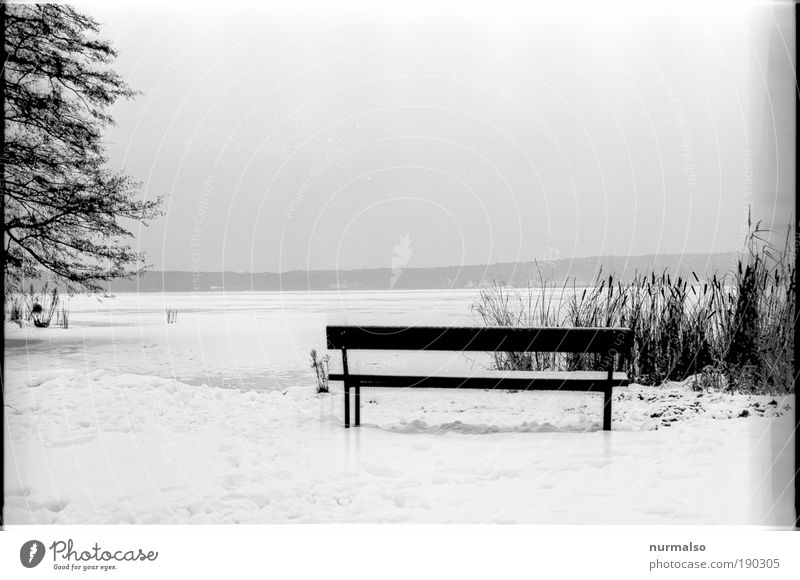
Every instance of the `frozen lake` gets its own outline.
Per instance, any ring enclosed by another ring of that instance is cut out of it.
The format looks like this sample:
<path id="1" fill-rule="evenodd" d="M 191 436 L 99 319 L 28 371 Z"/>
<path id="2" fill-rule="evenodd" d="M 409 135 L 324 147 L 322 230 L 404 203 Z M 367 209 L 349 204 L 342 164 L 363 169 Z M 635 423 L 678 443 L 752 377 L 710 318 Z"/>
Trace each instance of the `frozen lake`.
<path id="1" fill-rule="evenodd" d="M 238 293 L 162 293 L 119 294 L 112 298 L 76 296 L 69 299 L 70 328 L 20 328 L 6 325 L 6 353 L 8 369 L 18 371 L 63 368 L 103 369 L 119 373 L 145 374 L 173 378 L 190 384 L 261 390 L 269 390 L 313 384 L 313 374 L 309 367 L 309 349 L 324 350 L 326 324 L 469 325 L 477 322 L 469 308 L 478 295 L 476 290 L 417 291 L 246 292 Z M 178 322 L 167 325 L 165 308 L 178 309 Z M 393 364 L 385 358 L 375 364 Z"/>

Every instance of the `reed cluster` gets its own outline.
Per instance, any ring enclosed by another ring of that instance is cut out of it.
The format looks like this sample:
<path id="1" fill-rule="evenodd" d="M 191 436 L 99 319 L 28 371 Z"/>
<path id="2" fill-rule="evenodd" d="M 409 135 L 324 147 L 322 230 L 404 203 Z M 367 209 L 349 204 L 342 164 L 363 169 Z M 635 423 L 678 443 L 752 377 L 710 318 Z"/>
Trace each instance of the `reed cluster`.
<path id="1" fill-rule="evenodd" d="M 69 310 L 67 304 L 62 300 L 57 287 L 50 288 L 47 282 L 37 292 L 32 284 L 26 292 L 9 294 L 5 296 L 4 305 L 4 316 L 7 321 L 16 323 L 21 326 L 26 323 L 31 323 L 37 327 L 45 328 L 50 326 L 54 316 L 56 317 L 56 324 L 68 329 Z"/>
<path id="2" fill-rule="evenodd" d="M 690 378 L 697 388 L 714 388 L 755 393 L 778 393 L 793 392 L 795 301 L 795 250 L 788 234 L 784 248 L 777 250 L 767 243 L 760 225 L 748 222 L 749 232 L 744 249 L 731 271 L 702 279 L 694 272 L 688 279 L 665 272 L 636 273 L 628 282 L 602 274 L 587 288 L 577 288 L 574 282 L 555 285 L 541 278 L 525 290 L 494 284 L 481 292 L 472 309 L 485 324 L 504 326 L 626 327 L 633 330 L 634 342 L 631 351 L 623 354 L 617 364 L 638 384 L 653 385 Z M 494 353 L 494 366 L 499 369 L 546 369 L 579 370 L 597 368 L 591 354 Z"/>

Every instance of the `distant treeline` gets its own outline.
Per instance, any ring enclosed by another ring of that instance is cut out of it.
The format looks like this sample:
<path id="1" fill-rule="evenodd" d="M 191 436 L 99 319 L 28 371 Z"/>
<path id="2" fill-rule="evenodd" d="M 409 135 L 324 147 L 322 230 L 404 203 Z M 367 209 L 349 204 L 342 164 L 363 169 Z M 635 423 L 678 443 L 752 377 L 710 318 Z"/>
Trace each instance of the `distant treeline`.
<path id="1" fill-rule="evenodd" d="M 614 275 L 617 280 L 632 280 L 637 274 L 667 272 L 674 276 L 725 274 L 735 268 L 738 263 L 736 253 L 696 254 L 655 255 L 628 257 L 596 257 L 547 261 L 425 268 L 408 267 L 399 272 L 390 268 L 339 270 L 294 271 L 279 273 L 151 271 L 129 280 L 115 280 L 107 288 L 110 293 L 129 292 L 256 291 L 361 290 L 473 288 L 486 287 L 494 282 L 517 286 L 527 286 L 529 282 L 542 278 L 551 282 L 569 280 L 577 285 L 592 284 L 601 273 Z"/>

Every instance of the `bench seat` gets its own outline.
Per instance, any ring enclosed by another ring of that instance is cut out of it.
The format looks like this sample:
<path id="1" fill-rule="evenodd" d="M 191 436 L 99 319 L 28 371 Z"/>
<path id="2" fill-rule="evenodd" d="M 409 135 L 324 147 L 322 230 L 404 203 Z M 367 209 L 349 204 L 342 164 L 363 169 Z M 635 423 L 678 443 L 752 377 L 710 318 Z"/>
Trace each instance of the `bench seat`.
<path id="1" fill-rule="evenodd" d="M 518 390 L 587 391 L 596 391 L 603 392 L 608 385 L 608 373 L 603 371 L 577 371 L 567 372 L 545 371 L 504 371 L 482 370 L 461 374 L 435 375 L 419 375 L 400 370 L 390 374 L 351 374 L 347 376 L 349 385 L 355 387 L 442 388 Z M 622 387 L 630 385 L 627 374 L 622 372 L 614 372 L 611 386 Z M 344 381 L 344 374 L 330 374 L 329 379 L 335 381 Z"/>
<path id="2" fill-rule="evenodd" d="M 369 326 L 328 326 L 326 330 L 328 350 L 341 350 L 343 372 L 329 374 L 329 380 L 344 382 L 344 421 L 346 429 L 350 427 L 350 391 L 354 393 L 355 426 L 360 425 L 361 387 L 472 389 L 504 391 L 574 391 L 603 392 L 603 430 L 611 430 L 612 388 L 629 386 L 630 381 L 624 372 L 615 372 L 618 357 L 630 352 L 633 347 L 633 332 L 628 328 L 572 327 L 415 327 Z M 534 352 L 596 354 L 596 370 L 566 372 L 550 371 L 450 369 L 440 365 L 432 372 L 402 368 L 357 370 L 348 365 L 348 351 L 412 351 L 416 353 L 437 351 L 466 352 Z"/>

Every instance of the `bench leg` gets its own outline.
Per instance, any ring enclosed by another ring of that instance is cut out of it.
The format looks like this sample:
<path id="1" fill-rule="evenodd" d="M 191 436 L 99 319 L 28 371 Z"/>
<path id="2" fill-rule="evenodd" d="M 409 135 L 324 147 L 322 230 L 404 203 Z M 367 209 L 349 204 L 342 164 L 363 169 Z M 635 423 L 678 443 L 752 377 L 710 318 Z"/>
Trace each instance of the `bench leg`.
<path id="1" fill-rule="evenodd" d="M 611 431 L 611 420 L 612 398 L 612 390 L 610 386 L 609 386 L 604 389 L 603 425 L 603 431 Z"/>
<path id="2" fill-rule="evenodd" d="M 344 389 L 344 406 L 345 404 L 344 412 L 344 416 L 345 428 L 350 428 L 350 401 L 349 386 L 345 384 Z"/>
<path id="3" fill-rule="evenodd" d="M 355 426 L 360 426 L 360 386 L 356 386 L 354 389 L 354 400 L 355 422 Z"/>

